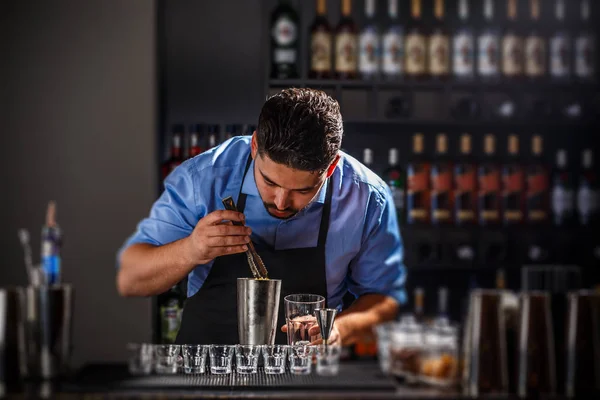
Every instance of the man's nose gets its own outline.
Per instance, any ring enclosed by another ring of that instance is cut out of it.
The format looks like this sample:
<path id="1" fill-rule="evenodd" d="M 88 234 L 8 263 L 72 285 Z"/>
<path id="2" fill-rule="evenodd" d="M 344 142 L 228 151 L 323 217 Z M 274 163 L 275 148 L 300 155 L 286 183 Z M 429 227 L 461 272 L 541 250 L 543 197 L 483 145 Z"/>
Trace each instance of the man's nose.
<path id="1" fill-rule="evenodd" d="M 285 189 L 279 188 L 276 190 L 274 203 L 279 210 L 285 210 L 288 206 L 288 201 L 289 193 Z"/>

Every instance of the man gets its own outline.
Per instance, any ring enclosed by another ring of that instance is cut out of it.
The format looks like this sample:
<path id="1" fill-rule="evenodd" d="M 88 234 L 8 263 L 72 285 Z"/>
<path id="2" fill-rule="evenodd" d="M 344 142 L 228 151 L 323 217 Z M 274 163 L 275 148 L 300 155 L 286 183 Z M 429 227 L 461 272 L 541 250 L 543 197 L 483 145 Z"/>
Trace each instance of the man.
<path id="1" fill-rule="evenodd" d="M 383 181 L 356 160 L 340 151 L 343 129 L 338 103 L 322 91 L 307 89 L 287 89 L 268 99 L 261 110 L 257 129 L 251 137 L 235 137 L 217 147 L 186 161 L 165 179 L 165 190 L 153 206 L 150 215 L 139 224 L 137 231 L 125 244 L 119 254 L 118 289 L 122 296 L 147 296 L 161 294 L 188 275 L 188 294 L 177 343 L 238 343 L 236 297 L 236 279 L 251 275 L 244 253 L 251 239 L 267 267 L 270 278 L 283 280 L 278 322 L 285 322 L 283 300 L 285 295 L 295 293 L 320 294 L 326 298 L 328 307 L 341 309 L 343 296 L 349 291 L 357 299 L 338 315 L 331 336 L 332 343 L 350 344 L 376 324 L 394 318 L 405 296 L 403 288 L 405 277 L 397 218 L 390 191 Z M 240 213 L 224 210 L 221 199 L 233 196 Z M 285 325 L 277 335 L 276 342 L 285 343 Z M 242 221 L 247 226 L 234 226 L 231 221 Z M 318 327 L 313 327 L 310 334 L 318 334 Z"/>

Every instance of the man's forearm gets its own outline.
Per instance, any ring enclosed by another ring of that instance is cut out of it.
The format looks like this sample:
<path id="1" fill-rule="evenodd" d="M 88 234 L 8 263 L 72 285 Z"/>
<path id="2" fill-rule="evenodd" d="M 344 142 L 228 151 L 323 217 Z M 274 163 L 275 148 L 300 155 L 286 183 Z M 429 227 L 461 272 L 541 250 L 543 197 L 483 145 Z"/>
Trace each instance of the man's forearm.
<path id="1" fill-rule="evenodd" d="M 183 279 L 195 266 L 187 257 L 186 244 L 186 238 L 161 246 L 155 246 L 143 243 L 130 245 L 121 255 L 120 268 L 117 277 L 117 286 L 119 293 L 123 296 L 147 296 L 156 295 L 164 292 Z"/>
<path id="2" fill-rule="evenodd" d="M 367 294 L 360 297 L 346 310 L 339 314 L 336 320 L 336 325 L 342 339 L 342 345 L 347 345 L 352 344 L 365 333 L 370 332 L 373 326 L 383 322 L 391 320 L 395 318 L 397 314 L 399 306 L 396 300 L 388 296 L 377 294 Z"/>

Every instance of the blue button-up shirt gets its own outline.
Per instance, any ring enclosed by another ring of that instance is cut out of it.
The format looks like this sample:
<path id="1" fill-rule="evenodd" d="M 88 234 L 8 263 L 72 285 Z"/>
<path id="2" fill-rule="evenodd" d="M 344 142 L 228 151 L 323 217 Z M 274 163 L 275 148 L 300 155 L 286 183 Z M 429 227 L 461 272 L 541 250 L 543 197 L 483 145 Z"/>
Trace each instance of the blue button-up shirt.
<path id="1" fill-rule="evenodd" d="M 283 220 L 272 217 L 265 209 L 254 179 L 253 162 L 244 180 L 244 170 L 250 150 L 250 136 L 233 137 L 223 144 L 182 163 L 164 181 L 165 190 L 153 206 L 149 216 L 140 222 L 135 233 L 127 240 L 121 250 L 134 243 L 148 243 L 154 245 L 162 245 L 187 237 L 201 218 L 213 211 L 223 208 L 221 200 L 230 195 L 237 201 L 240 188 L 247 196 L 245 211 L 246 224 L 252 228 L 251 239 L 257 243 L 265 243 L 278 250 L 316 246 L 327 185 L 322 187 L 310 204 L 291 218 Z M 405 302 L 404 286 L 406 275 L 403 263 L 403 251 L 395 209 L 389 188 L 378 176 L 352 157 L 341 151 L 341 158 L 328 183 L 333 185 L 331 212 L 325 252 L 328 305 L 338 309 L 347 290 L 356 296 L 372 293 L 389 295 L 401 303 Z M 212 266 L 212 262 L 197 266 L 188 276 L 188 297 L 192 296 L 200 289 Z"/>

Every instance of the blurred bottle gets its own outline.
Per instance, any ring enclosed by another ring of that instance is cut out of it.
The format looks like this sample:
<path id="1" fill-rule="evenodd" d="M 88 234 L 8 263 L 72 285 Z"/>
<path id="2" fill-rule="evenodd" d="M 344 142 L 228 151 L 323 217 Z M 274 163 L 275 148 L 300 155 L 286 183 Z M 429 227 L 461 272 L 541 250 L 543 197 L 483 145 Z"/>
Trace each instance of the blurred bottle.
<path id="1" fill-rule="evenodd" d="M 531 31 L 525 40 L 525 75 L 529 78 L 535 79 L 543 77 L 546 73 L 547 54 L 546 47 L 546 42 L 541 31 L 541 25 L 539 21 L 540 17 L 540 4 L 539 0 L 530 0 L 531 26 Z"/>
<path id="2" fill-rule="evenodd" d="M 426 77 L 427 67 L 427 39 L 421 18 L 422 17 L 421 4 L 421 0 L 411 0 L 411 21 L 407 31 L 405 47 L 406 52 L 405 57 L 405 73 L 407 77 L 414 79 L 422 79 Z"/>
<path id="3" fill-rule="evenodd" d="M 577 206 L 580 224 L 584 226 L 597 225 L 599 221 L 599 207 L 600 195 L 597 178 L 593 168 L 593 154 L 591 149 L 584 149 L 582 156 L 582 170 L 579 179 L 579 184 L 577 194 Z"/>
<path id="4" fill-rule="evenodd" d="M 575 58 L 574 62 L 575 74 L 578 79 L 584 81 L 594 80 L 596 77 L 596 38 L 590 26 L 590 4 L 589 0 L 581 0 L 581 22 L 578 26 L 582 27 L 575 40 Z"/>
<path id="5" fill-rule="evenodd" d="M 424 289 L 420 287 L 416 287 L 414 291 L 414 310 L 415 318 L 418 323 L 427 323 L 424 310 Z"/>
<path id="6" fill-rule="evenodd" d="M 519 144 L 517 135 L 511 134 L 508 138 L 508 161 L 503 165 L 502 182 L 502 187 L 503 221 L 505 225 L 519 224 L 523 222 L 524 216 L 524 202 L 525 196 L 524 185 L 524 174 L 523 169 L 519 161 Z"/>
<path id="7" fill-rule="evenodd" d="M 459 79 L 469 79 L 473 78 L 474 72 L 474 38 L 470 23 L 469 22 L 469 15 L 468 0 L 459 0 L 458 7 L 458 14 L 460 22 L 460 27 L 457 29 L 453 39 L 453 72 L 455 77 Z"/>
<path id="8" fill-rule="evenodd" d="M 434 323 L 440 325 L 446 325 L 450 322 L 448 306 L 448 300 L 449 291 L 447 287 L 440 287 L 438 290 L 438 311 Z"/>
<path id="9" fill-rule="evenodd" d="M 520 78 L 523 74 L 524 65 L 523 64 L 523 38 L 517 22 L 517 4 L 516 0 L 507 0 L 508 7 L 507 14 L 508 20 L 506 30 L 502 40 L 502 70 L 505 77 L 509 79 L 515 79 Z"/>
<path id="10" fill-rule="evenodd" d="M 541 135 L 534 135 L 532 139 L 532 150 L 534 161 L 528 166 L 527 177 L 527 193 L 526 198 L 527 212 L 526 219 L 529 224 L 547 223 L 549 215 L 549 187 L 547 170 L 542 160 L 543 144 Z"/>
<path id="11" fill-rule="evenodd" d="M 380 58 L 381 52 L 380 35 L 375 15 L 376 11 L 375 0 L 365 0 L 365 23 L 359 37 L 359 63 L 358 67 L 362 79 L 373 79 L 378 77 L 380 67 Z"/>
<path id="12" fill-rule="evenodd" d="M 413 136 L 413 151 L 410 162 L 407 168 L 407 222 L 412 224 L 419 223 L 430 223 L 430 203 L 429 199 L 430 195 L 430 166 L 423 157 L 424 145 L 424 137 L 422 133 L 418 133 Z"/>
<path id="13" fill-rule="evenodd" d="M 173 127 L 171 138 L 171 144 L 169 154 L 169 158 L 163 163 L 162 168 L 162 178 L 163 180 L 179 165 L 183 162 L 183 152 L 182 148 L 184 131 L 184 125 L 178 124 Z"/>
<path id="14" fill-rule="evenodd" d="M 428 55 L 429 61 L 429 73 L 432 78 L 437 79 L 447 79 L 450 73 L 450 45 L 449 34 L 444 22 L 444 0 L 434 0 L 434 15 L 435 17 L 431 35 L 429 38 Z"/>
<path id="15" fill-rule="evenodd" d="M 483 162 L 478 168 L 478 197 L 479 221 L 480 225 L 495 225 L 500 222 L 501 188 L 501 181 L 500 170 L 495 158 L 495 139 L 493 135 L 487 134 L 484 139 L 484 151 L 485 157 Z"/>
<path id="16" fill-rule="evenodd" d="M 298 78 L 298 74 L 299 20 L 297 12 L 291 5 L 289 0 L 280 0 L 278 5 L 271 14 L 271 78 L 278 79 L 289 79 Z"/>
<path id="17" fill-rule="evenodd" d="M 477 205 L 476 168 L 471 157 L 471 136 L 468 134 L 463 134 L 460 139 L 460 154 L 459 159 L 454 168 L 454 185 L 455 195 L 454 220 L 457 225 L 475 224 L 476 220 Z"/>
<path id="18" fill-rule="evenodd" d="M 331 78 L 332 56 L 332 41 L 331 28 L 327 19 L 326 4 L 326 0 L 317 0 L 317 13 L 315 19 L 311 27 L 311 45 L 310 52 L 311 50 L 310 78 L 317 79 L 327 79 Z"/>
<path id="19" fill-rule="evenodd" d="M 478 45 L 477 58 L 478 75 L 483 80 L 495 80 L 499 78 L 500 74 L 500 37 L 499 30 L 493 20 L 494 10 L 494 5 L 493 0 L 484 0 L 483 10 L 484 9 L 485 26 L 479 35 L 477 41 Z"/>
<path id="20" fill-rule="evenodd" d="M 207 134 L 208 144 L 207 148 L 210 149 L 214 147 L 218 144 L 219 140 L 219 135 L 220 129 L 219 125 L 214 124 L 216 125 L 209 125 L 207 128 Z"/>
<path id="21" fill-rule="evenodd" d="M 550 40 L 550 72 L 553 79 L 558 80 L 565 80 L 569 78 L 571 74 L 571 36 L 565 25 L 565 0 L 556 0 L 555 5 L 555 16 L 559 27 Z"/>
<path id="22" fill-rule="evenodd" d="M 196 156 L 204 151 L 202 144 L 203 133 L 204 131 L 204 126 L 201 124 L 195 124 L 190 127 L 189 132 L 189 141 L 188 156 L 185 158 L 191 158 Z"/>
<path id="23" fill-rule="evenodd" d="M 42 228 L 41 235 L 41 259 L 42 269 L 46 278 L 46 284 L 51 285 L 56 285 L 61 283 L 61 259 L 60 250 L 62 243 L 62 232 L 56 220 L 56 202 L 50 202 L 47 207 L 46 218 L 45 224 Z"/>
<path id="24" fill-rule="evenodd" d="M 159 296 L 161 327 L 161 343 L 174 343 L 176 339 L 180 326 L 183 307 L 183 297 L 177 284 L 165 293 Z"/>
<path id="25" fill-rule="evenodd" d="M 357 29 L 351 13 L 351 0 L 342 0 L 342 16 L 335 32 L 335 70 L 337 79 L 354 79 L 357 77 L 358 59 Z"/>
<path id="26" fill-rule="evenodd" d="M 392 193 L 393 198 L 399 222 L 404 222 L 405 218 L 405 198 L 406 186 L 405 173 L 398 164 L 398 150 L 395 148 L 391 148 L 389 152 L 389 163 L 384 175 Z"/>
<path id="27" fill-rule="evenodd" d="M 556 160 L 556 168 L 554 172 L 553 183 L 551 194 L 551 198 L 553 221 L 554 225 L 561 226 L 567 226 L 573 224 L 575 219 L 574 204 L 574 197 L 572 177 L 568 168 L 567 151 L 561 148 L 557 153 Z"/>
<path id="28" fill-rule="evenodd" d="M 387 31 L 383 34 L 382 43 L 382 70 L 384 78 L 392 80 L 400 78 L 404 72 L 404 64 L 405 60 L 404 47 L 404 33 L 403 28 L 400 24 L 398 18 L 398 0 L 389 0 Z"/>
<path id="29" fill-rule="evenodd" d="M 453 183 L 452 168 L 451 164 L 448 160 L 447 153 L 448 147 L 446 134 L 438 134 L 436 140 L 436 152 L 435 161 L 432 165 L 431 170 L 431 222 L 434 224 L 446 224 L 452 222 L 453 206 Z"/>

